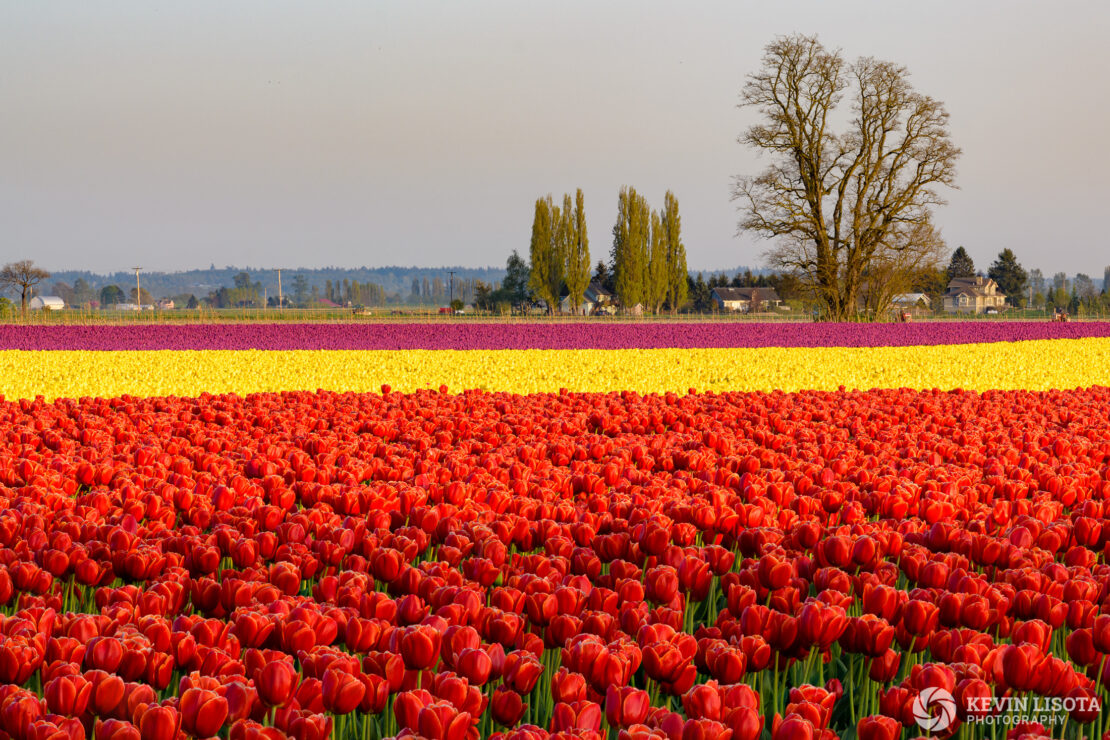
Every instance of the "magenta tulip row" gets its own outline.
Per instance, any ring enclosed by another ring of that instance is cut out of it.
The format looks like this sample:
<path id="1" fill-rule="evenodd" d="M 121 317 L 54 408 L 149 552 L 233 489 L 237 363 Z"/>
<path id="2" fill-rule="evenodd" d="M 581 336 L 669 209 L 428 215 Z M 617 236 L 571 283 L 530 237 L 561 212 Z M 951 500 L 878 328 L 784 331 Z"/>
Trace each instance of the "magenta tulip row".
<path id="1" fill-rule="evenodd" d="M 35 350 L 235 350 L 258 349 L 272 350 L 541 349 L 723 348 L 738 347 L 865 347 L 1006 342 L 1043 339 L 1072 339 L 1110 336 L 1110 322 L 1071 323 L 1029 322 L 951 322 L 906 324 L 762 323 L 666 323 L 561 323 L 477 324 L 443 323 L 337 324 L 222 324 L 112 326 L 30 326 L 0 325 L 0 349 Z"/>

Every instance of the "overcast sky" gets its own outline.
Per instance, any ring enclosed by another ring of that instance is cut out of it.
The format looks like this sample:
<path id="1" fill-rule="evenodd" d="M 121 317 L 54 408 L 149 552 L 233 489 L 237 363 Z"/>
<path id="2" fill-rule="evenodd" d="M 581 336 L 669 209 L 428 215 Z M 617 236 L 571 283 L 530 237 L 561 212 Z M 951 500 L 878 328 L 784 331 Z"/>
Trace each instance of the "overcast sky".
<path id="1" fill-rule="evenodd" d="M 735 235 L 737 214 L 728 194 L 732 175 L 755 172 L 765 164 L 735 141 L 756 114 L 735 107 L 745 76 L 757 69 L 764 46 L 778 34 L 813 33 L 851 58 L 867 54 L 906 65 L 918 90 L 946 102 L 954 142 L 963 149 L 958 183 L 936 218 L 950 247 L 964 245 L 982 270 L 1006 246 L 1028 267 L 1100 275 L 1109 262 L 1110 144 L 1110 2 L 1086 2 L 631 2 L 246 2 L 36 2 L 0 0 L 0 261 L 30 257 L 49 269 L 121 270 L 136 264 L 159 271 L 216 266 L 502 265 L 514 247 L 526 254 L 535 197 L 584 188 L 593 261 L 608 255 L 619 187 L 632 184 L 657 208 L 669 188 L 679 197 L 689 266 L 698 270 L 760 264 L 767 243 Z"/>

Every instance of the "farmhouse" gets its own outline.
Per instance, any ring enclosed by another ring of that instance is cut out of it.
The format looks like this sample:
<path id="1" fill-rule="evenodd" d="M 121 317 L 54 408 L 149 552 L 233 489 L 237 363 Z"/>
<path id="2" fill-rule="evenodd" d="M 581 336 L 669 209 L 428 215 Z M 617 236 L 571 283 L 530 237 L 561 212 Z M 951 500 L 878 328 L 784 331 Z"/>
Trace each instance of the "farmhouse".
<path id="1" fill-rule="evenodd" d="M 28 307 L 32 310 L 62 310 L 65 306 L 64 301 L 59 296 L 35 296 L 29 302 Z"/>
<path id="2" fill-rule="evenodd" d="M 589 284 L 584 293 L 583 300 L 579 307 L 579 313 L 585 315 L 606 311 L 612 307 L 614 300 L 614 295 L 599 283 L 595 281 Z M 565 313 L 570 313 L 573 307 L 570 301 L 570 296 L 566 295 L 560 302 L 560 310 Z"/>
<path id="3" fill-rule="evenodd" d="M 773 308 L 781 304 L 781 300 L 774 288 L 760 287 L 719 287 L 712 290 L 711 297 L 721 311 L 738 311 L 746 313 Z"/>
<path id="4" fill-rule="evenodd" d="M 1006 296 L 999 292 L 998 286 L 994 280 L 980 276 L 967 278 L 955 278 L 950 281 L 948 288 L 943 298 L 943 307 L 945 312 L 952 313 L 983 313 L 989 309 L 1000 310 L 1006 306 Z"/>

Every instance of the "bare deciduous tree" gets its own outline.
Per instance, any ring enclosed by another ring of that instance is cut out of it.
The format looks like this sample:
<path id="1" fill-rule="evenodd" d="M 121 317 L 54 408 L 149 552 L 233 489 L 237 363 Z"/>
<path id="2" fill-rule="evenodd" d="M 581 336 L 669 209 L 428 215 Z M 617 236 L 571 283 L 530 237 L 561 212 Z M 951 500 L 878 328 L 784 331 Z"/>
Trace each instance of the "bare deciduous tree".
<path id="1" fill-rule="evenodd" d="M 937 238 L 929 224 L 932 207 L 943 203 L 938 186 L 954 187 L 956 161 L 961 151 L 949 141 L 948 115 L 941 103 L 912 90 L 905 67 L 867 57 L 848 65 L 837 51 L 826 51 L 816 37 L 792 36 L 777 39 L 766 48 L 762 69 L 748 78 L 739 106 L 759 109 L 764 121 L 743 133 L 738 140 L 772 156 L 772 163 L 761 175 L 736 178 L 733 194 L 744 214 L 738 228 L 781 240 L 768 256 L 775 267 L 796 273 L 813 292 L 829 319 L 844 320 L 857 313 L 860 291 L 869 269 L 878 261 L 891 264 L 900 261 L 894 253 L 933 248 L 916 242 L 914 236 Z M 832 131 L 832 122 L 844 97 L 851 92 L 853 118 L 843 134 Z"/>
<path id="2" fill-rule="evenodd" d="M 29 293 L 34 286 L 50 277 L 50 273 L 35 266 L 32 260 L 23 260 L 6 264 L 0 271 L 0 290 L 18 290 L 21 298 L 21 313 L 26 313 Z"/>

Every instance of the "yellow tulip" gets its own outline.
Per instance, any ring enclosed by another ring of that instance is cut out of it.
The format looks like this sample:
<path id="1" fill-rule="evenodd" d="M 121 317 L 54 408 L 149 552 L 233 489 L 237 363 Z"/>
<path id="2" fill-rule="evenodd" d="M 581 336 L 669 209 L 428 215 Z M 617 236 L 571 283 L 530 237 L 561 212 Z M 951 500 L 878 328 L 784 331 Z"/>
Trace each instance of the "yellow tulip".
<path id="1" fill-rule="evenodd" d="M 451 392 L 475 389 L 521 393 L 555 392 L 564 387 L 573 391 L 685 392 L 690 387 L 703 391 L 781 391 L 888 388 L 895 387 L 984 390 L 993 389 L 1041 390 L 1110 385 L 1110 338 L 906 347 L 581 350 L 238 351 L 216 350 L 178 351 L 0 351 L 0 391 L 7 399 L 135 395 L 198 395 L 202 393 L 246 393 L 289 390 L 377 391 L 383 383 L 400 392 L 447 385 Z"/>

